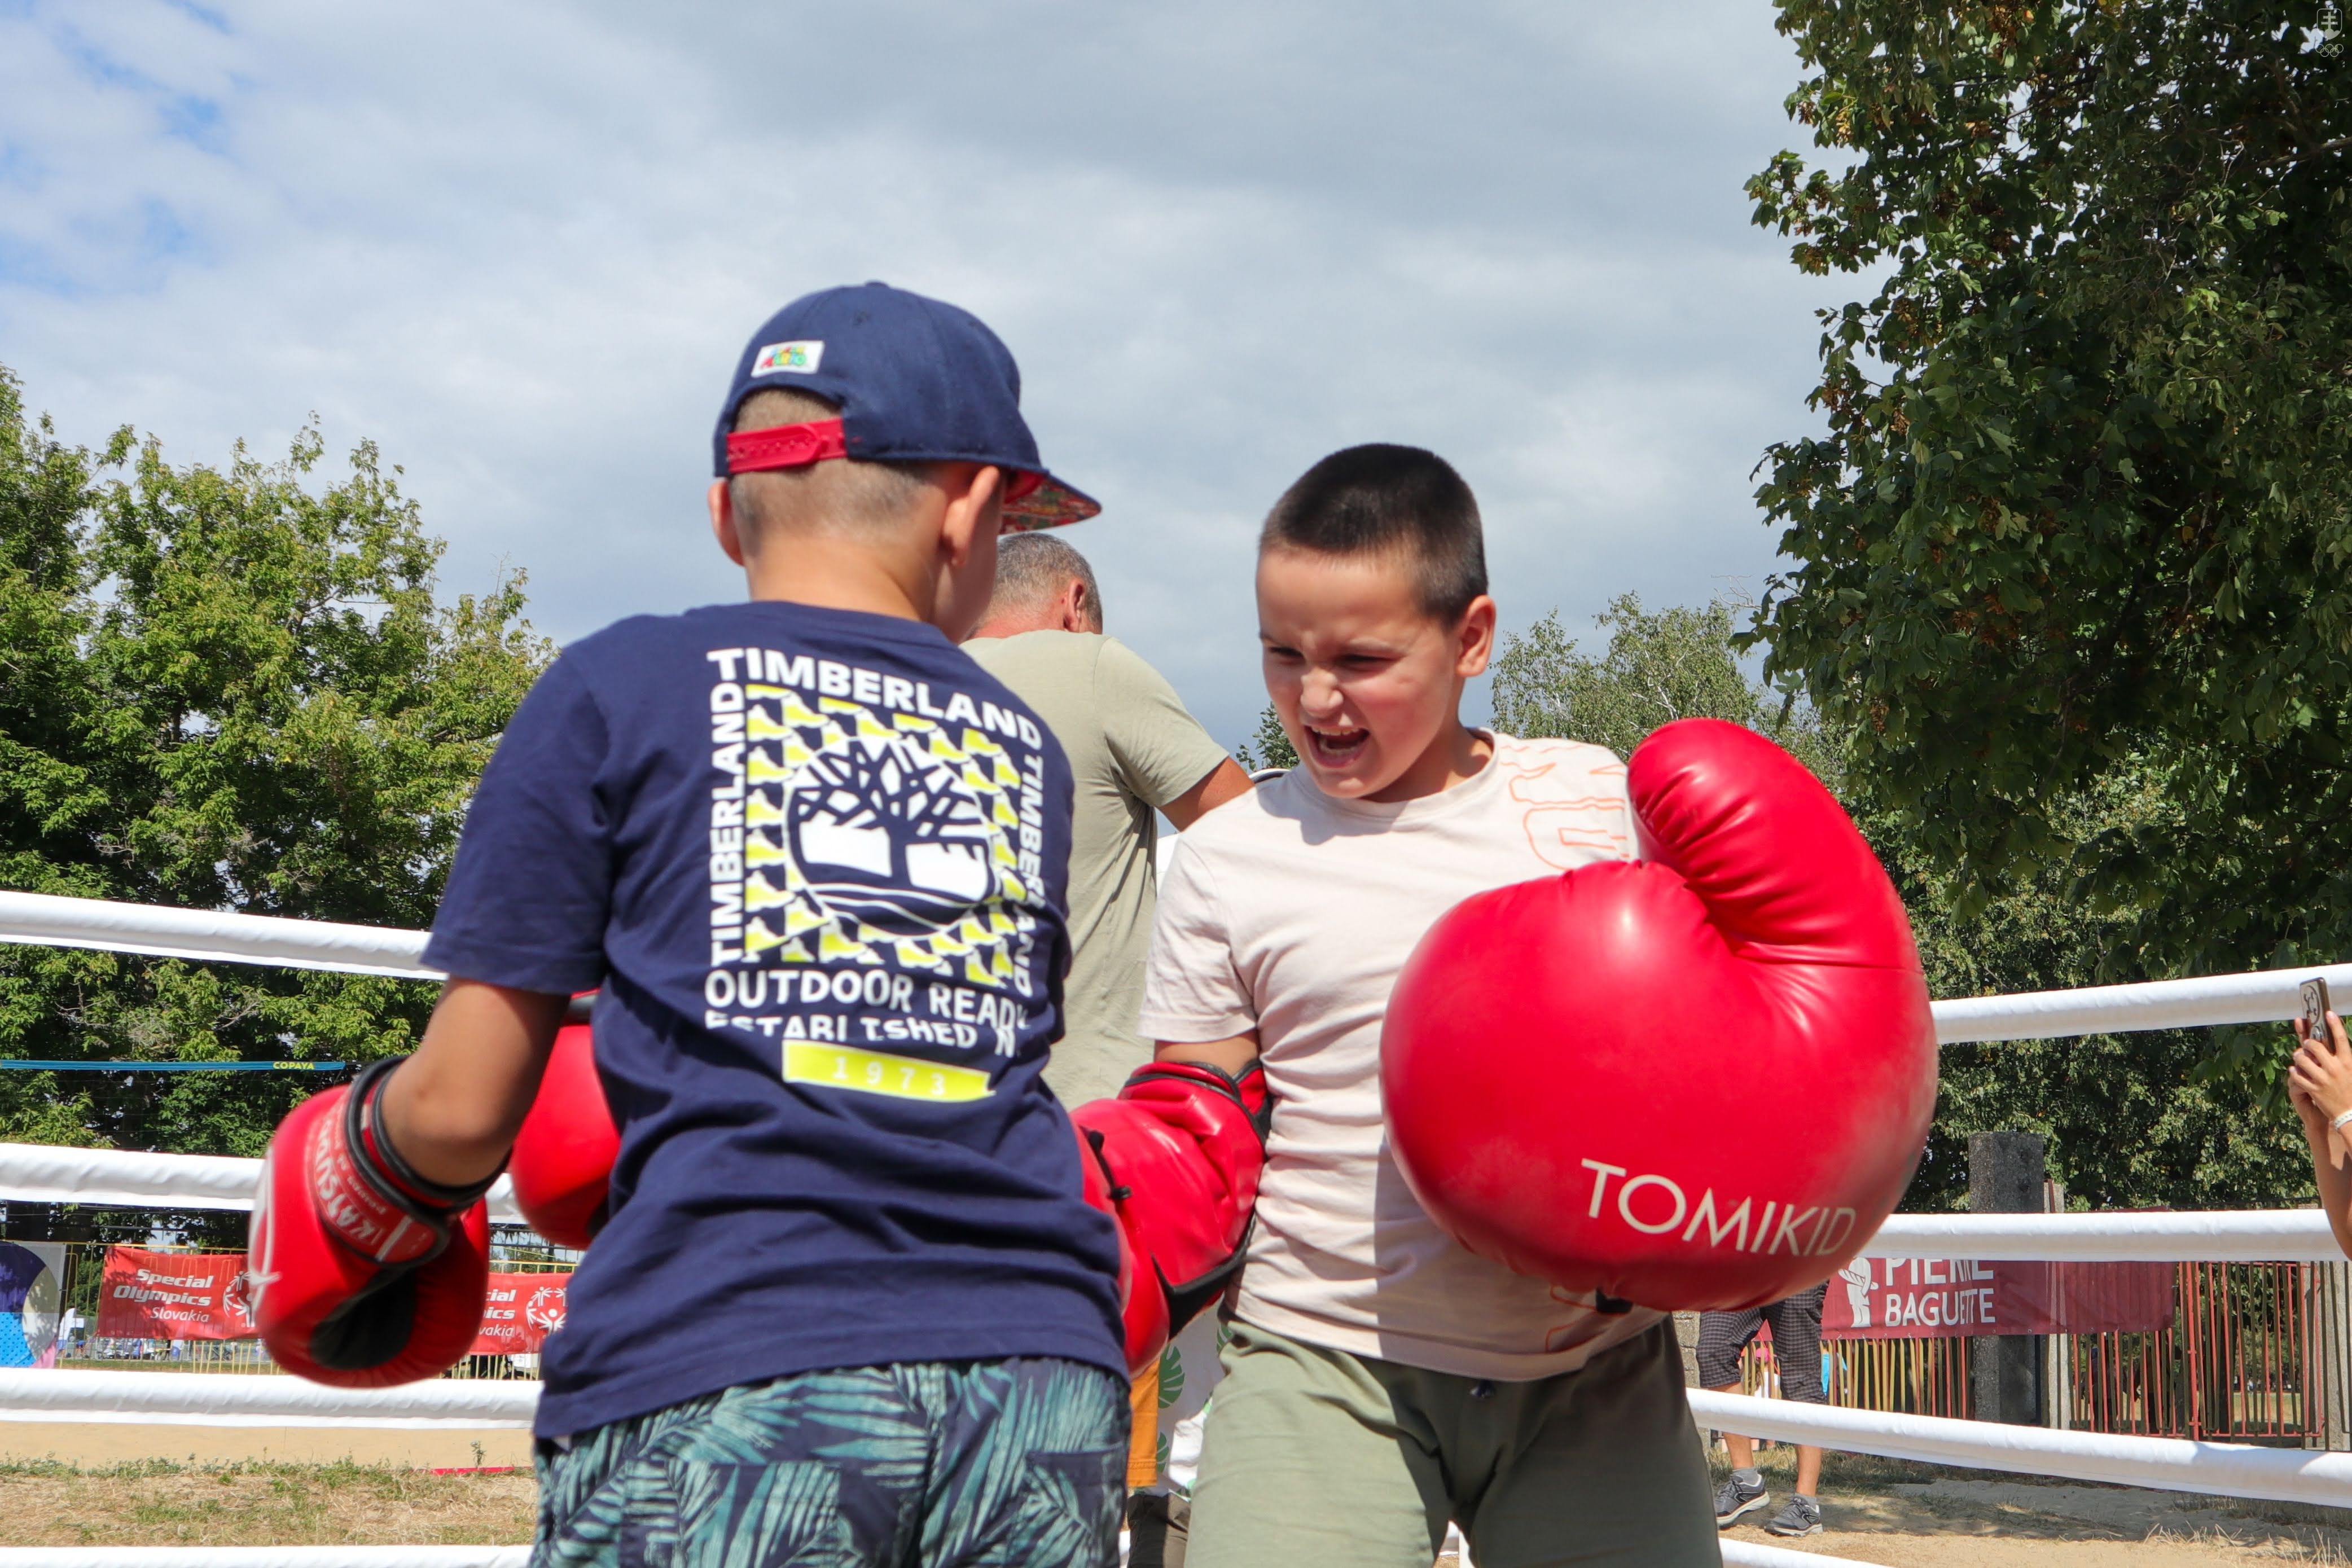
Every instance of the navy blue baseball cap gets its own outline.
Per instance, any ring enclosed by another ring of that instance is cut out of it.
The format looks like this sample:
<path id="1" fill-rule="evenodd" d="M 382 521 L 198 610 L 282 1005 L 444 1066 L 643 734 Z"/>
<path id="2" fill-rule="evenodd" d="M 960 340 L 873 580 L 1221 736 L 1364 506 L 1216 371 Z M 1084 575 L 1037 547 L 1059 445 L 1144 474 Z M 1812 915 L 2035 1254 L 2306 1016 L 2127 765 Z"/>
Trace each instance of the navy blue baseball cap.
<path id="1" fill-rule="evenodd" d="M 1046 472 L 1019 407 L 1020 375 L 1010 351 L 986 325 L 958 307 L 877 282 L 813 292 L 782 308 L 755 333 L 740 356 L 714 431 L 714 465 L 718 476 L 806 465 L 834 457 L 908 461 L 964 461 L 993 465 L 1006 471 L 1004 528 L 1009 531 L 1055 527 L 1096 516 L 1100 505 Z M 805 391 L 835 405 L 839 418 L 760 431 L 732 432 L 736 413 L 746 396 L 771 388 Z"/>

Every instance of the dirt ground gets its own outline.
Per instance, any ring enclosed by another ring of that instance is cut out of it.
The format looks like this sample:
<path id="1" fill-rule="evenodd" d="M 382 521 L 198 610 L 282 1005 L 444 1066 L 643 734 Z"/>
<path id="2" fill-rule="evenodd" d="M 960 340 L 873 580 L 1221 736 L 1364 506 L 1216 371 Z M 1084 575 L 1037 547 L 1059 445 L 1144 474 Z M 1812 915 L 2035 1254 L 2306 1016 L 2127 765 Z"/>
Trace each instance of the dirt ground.
<path id="1" fill-rule="evenodd" d="M 1761 1528 L 1769 1513 L 1753 1514 L 1727 1534 L 1733 1538 L 1897 1568 L 2180 1568 L 2260 1563 L 2352 1564 L 2352 1511 L 2109 1487 L 2052 1482 L 1835 1454 L 1825 1457 L 1822 1493 L 1824 1531 L 1811 1538 L 1780 1541 Z M 1794 1454 L 1780 1448 L 1760 1458 L 1777 1508 L 1790 1491 Z"/>
<path id="2" fill-rule="evenodd" d="M 1826 1530 L 1821 1536 L 1782 1542 L 1766 1534 L 1758 1515 L 1730 1533 L 1737 1538 L 1894 1568 L 2196 1568 L 2291 1563 L 2352 1568 L 2352 1512 L 2012 1478 L 1857 1457 L 1829 1455 L 1822 1488 Z M 155 1458 L 118 1463 L 0 1458 L 0 1516 L 9 1545 L 497 1544 L 528 1542 L 537 1497 L 530 1473 L 436 1475 L 407 1464 Z M 1760 1458 L 1777 1502 L 1790 1490 L 1791 1453 L 1777 1448 Z M 307 1433 L 321 1461 L 362 1433 Z M 100 1431 L 58 1426 L 52 1433 Z M 467 1451 L 449 1462 L 478 1463 Z"/>

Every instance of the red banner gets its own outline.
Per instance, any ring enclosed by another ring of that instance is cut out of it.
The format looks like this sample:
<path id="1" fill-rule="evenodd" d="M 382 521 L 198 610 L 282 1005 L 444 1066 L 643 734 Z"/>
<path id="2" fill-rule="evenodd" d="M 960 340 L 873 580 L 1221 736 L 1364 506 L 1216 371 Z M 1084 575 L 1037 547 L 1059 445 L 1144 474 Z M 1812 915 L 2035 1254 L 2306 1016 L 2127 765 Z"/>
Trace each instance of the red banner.
<path id="1" fill-rule="evenodd" d="M 2090 1263 L 1858 1258 L 1831 1280 L 1823 1312 L 1823 1336 L 1835 1339 L 1890 1339 L 2065 1333 L 2152 1332 L 2170 1326 L 2175 1312 L 2177 1267 L 2165 1263 Z"/>
<path id="2" fill-rule="evenodd" d="M 481 1330 L 472 1350 L 477 1354 L 537 1354 L 546 1335 L 562 1326 L 565 1312 L 565 1297 L 571 1272 L 553 1273 L 492 1273 L 488 1278 L 488 1288 Z"/>
<path id="3" fill-rule="evenodd" d="M 249 1286 L 244 1255 L 164 1252 L 119 1245 L 107 1249 L 96 1333 L 103 1337 L 216 1340 L 254 1337 Z M 472 1354 L 538 1353 L 546 1335 L 562 1324 L 570 1273 L 490 1273 L 483 1319 Z"/>
<path id="4" fill-rule="evenodd" d="M 249 1283 L 243 1254 L 173 1253 L 118 1245 L 108 1249 L 103 1264 L 96 1334 L 105 1337 L 218 1340 L 253 1337 Z"/>

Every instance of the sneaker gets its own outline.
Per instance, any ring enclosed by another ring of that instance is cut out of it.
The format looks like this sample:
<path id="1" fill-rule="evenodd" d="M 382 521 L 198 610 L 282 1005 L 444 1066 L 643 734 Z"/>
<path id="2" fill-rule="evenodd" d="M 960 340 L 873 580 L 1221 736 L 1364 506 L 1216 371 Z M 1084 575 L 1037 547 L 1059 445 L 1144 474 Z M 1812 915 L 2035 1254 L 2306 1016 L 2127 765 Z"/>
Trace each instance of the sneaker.
<path id="1" fill-rule="evenodd" d="M 1725 1481 L 1716 1493 L 1715 1501 L 1716 1518 L 1719 1529 L 1729 1527 L 1743 1515 L 1769 1506 L 1769 1493 L 1761 1483 L 1743 1483 L 1735 1477 Z"/>
<path id="2" fill-rule="evenodd" d="M 1795 1537 L 1820 1533 L 1823 1529 L 1820 1506 L 1815 1499 L 1798 1494 L 1792 1495 L 1787 1505 L 1765 1526 L 1769 1532 L 1776 1536 Z"/>

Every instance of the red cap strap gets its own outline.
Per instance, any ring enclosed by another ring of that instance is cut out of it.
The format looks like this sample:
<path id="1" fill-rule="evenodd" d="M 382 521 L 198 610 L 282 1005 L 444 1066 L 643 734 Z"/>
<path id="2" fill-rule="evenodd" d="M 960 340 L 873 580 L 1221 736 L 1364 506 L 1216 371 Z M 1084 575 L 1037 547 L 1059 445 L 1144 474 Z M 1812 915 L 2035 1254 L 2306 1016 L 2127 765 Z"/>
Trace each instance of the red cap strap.
<path id="1" fill-rule="evenodd" d="M 729 434 L 727 437 L 728 466 L 730 474 L 807 466 L 821 461 L 847 456 L 842 421 L 837 419 Z"/>
<path id="2" fill-rule="evenodd" d="M 811 466 L 817 462 L 848 456 L 841 420 L 837 419 L 731 434 L 726 436 L 730 474 Z M 1003 501 L 1016 503 L 1039 489 L 1045 476 L 1035 471 L 1005 468 Z"/>

